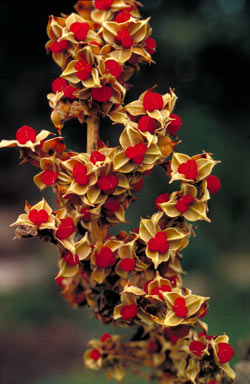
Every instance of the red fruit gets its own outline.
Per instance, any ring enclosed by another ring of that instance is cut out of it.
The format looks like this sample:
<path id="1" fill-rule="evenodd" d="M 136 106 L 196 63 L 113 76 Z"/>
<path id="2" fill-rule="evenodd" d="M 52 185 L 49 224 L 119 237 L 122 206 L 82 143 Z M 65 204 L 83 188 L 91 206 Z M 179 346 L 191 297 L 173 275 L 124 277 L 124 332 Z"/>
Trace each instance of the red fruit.
<path id="1" fill-rule="evenodd" d="M 115 212 L 119 210 L 120 208 L 120 203 L 115 199 L 111 197 L 107 199 L 103 206 L 105 209 Z"/>
<path id="2" fill-rule="evenodd" d="M 130 271 L 134 270 L 134 268 L 136 263 L 135 259 L 127 258 L 125 258 L 121 260 L 121 264 L 120 265 L 122 270 L 125 271 Z"/>
<path id="3" fill-rule="evenodd" d="M 152 118 L 147 115 L 145 115 L 140 118 L 138 122 L 138 128 L 141 132 L 145 132 L 147 131 L 151 133 L 155 133 L 154 132 L 157 127 L 157 121 L 153 118 Z"/>
<path id="4" fill-rule="evenodd" d="M 122 10 L 124 11 L 121 11 L 117 14 L 115 18 L 115 22 L 119 23 L 123 23 L 129 20 L 131 16 L 129 12 Z"/>
<path id="5" fill-rule="evenodd" d="M 87 206 L 85 207 L 83 207 L 80 212 L 82 213 L 82 219 L 87 222 L 90 221 L 91 217 L 91 215 L 89 211 L 89 207 Z"/>
<path id="6" fill-rule="evenodd" d="M 93 349 L 90 354 L 91 360 L 92 358 L 95 362 L 96 361 L 100 358 L 101 354 L 100 353 L 97 349 Z"/>
<path id="7" fill-rule="evenodd" d="M 178 325 L 180 326 L 176 326 L 171 328 L 174 335 L 179 338 L 182 338 L 188 335 L 190 328 L 188 325 Z"/>
<path id="8" fill-rule="evenodd" d="M 183 198 L 180 198 L 177 203 L 176 205 L 176 209 L 181 213 L 185 213 L 188 209 L 188 205 L 184 203 L 186 202 L 183 201 Z"/>
<path id="9" fill-rule="evenodd" d="M 169 275 L 168 280 L 170 280 L 172 286 L 175 287 L 177 286 L 178 278 L 178 276 L 176 275 L 172 275 L 174 276 L 170 276 Z"/>
<path id="10" fill-rule="evenodd" d="M 90 76 L 92 71 L 92 67 L 91 66 L 87 61 L 83 60 L 78 60 L 74 66 L 77 71 L 77 73 L 76 74 L 79 79 L 85 81 L 83 80 L 87 80 Z"/>
<path id="11" fill-rule="evenodd" d="M 107 10 L 111 7 L 114 0 L 95 0 L 94 4 L 95 8 L 99 9 L 100 10 Z"/>
<path id="12" fill-rule="evenodd" d="M 217 355 L 221 364 L 227 363 L 227 362 L 231 360 L 234 355 L 234 351 L 232 347 L 227 343 L 221 342 L 222 343 L 218 343 L 218 348 Z"/>
<path id="13" fill-rule="evenodd" d="M 162 231 L 161 232 L 157 232 L 155 236 L 155 237 L 159 243 L 164 243 L 167 239 L 166 233 Z"/>
<path id="14" fill-rule="evenodd" d="M 52 89 L 53 93 L 59 92 L 63 91 L 63 90 L 67 85 L 67 81 L 65 79 L 61 78 L 56 78 L 52 83 Z"/>
<path id="15" fill-rule="evenodd" d="M 104 192 L 109 193 L 109 194 L 113 193 L 119 181 L 117 177 L 113 174 L 108 174 L 110 175 L 100 177 L 97 182 L 98 188 Z"/>
<path id="16" fill-rule="evenodd" d="M 155 110 L 161 110 L 163 107 L 163 100 L 162 96 L 158 93 L 150 91 L 147 91 L 144 97 L 143 102 L 144 109 L 147 111 L 152 112 Z"/>
<path id="17" fill-rule="evenodd" d="M 122 67 L 121 66 L 117 61 L 110 59 L 105 61 L 105 65 L 106 71 L 109 71 L 111 75 L 112 75 L 116 78 L 117 78 L 121 75 L 122 71 Z"/>
<path id="18" fill-rule="evenodd" d="M 64 261 L 71 266 L 73 266 L 78 265 L 79 261 L 79 258 L 77 254 L 75 254 L 75 257 L 71 252 L 67 252 L 64 256 Z"/>
<path id="19" fill-rule="evenodd" d="M 142 177 L 138 182 L 132 185 L 131 191 L 135 193 L 139 192 L 143 187 L 144 185 L 144 181 Z"/>
<path id="20" fill-rule="evenodd" d="M 106 334 L 103 334 L 101 338 L 101 342 L 105 342 L 106 340 L 110 340 L 112 338 L 110 334 L 108 333 L 104 333 Z"/>
<path id="21" fill-rule="evenodd" d="M 148 243 L 148 247 L 150 251 L 154 252 L 158 251 L 159 245 L 159 241 L 158 243 L 157 239 L 153 238 L 151 238 Z"/>
<path id="22" fill-rule="evenodd" d="M 148 350 L 153 353 L 158 351 L 159 347 L 159 344 L 158 343 L 154 341 L 150 341 L 148 344 Z"/>
<path id="23" fill-rule="evenodd" d="M 88 184 L 89 178 L 86 173 L 87 173 L 87 170 L 85 165 L 80 163 L 78 163 L 74 165 L 73 170 L 73 177 L 76 182 L 80 185 L 83 186 L 87 184 Z"/>
<path id="24" fill-rule="evenodd" d="M 181 120 L 180 116 L 179 116 L 175 114 L 170 114 L 169 118 L 174 119 L 176 120 L 171 121 L 169 125 L 167 127 L 167 133 L 168 133 L 172 135 L 176 135 L 182 124 L 182 120 Z"/>
<path id="25" fill-rule="evenodd" d="M 216 193 L 220 190 L 221 186 L 221 184 L 220 180 L 217 176 L 213 175 L 209 175 L 206 179 L 207 183 L 207 187 L 210 194 L 212 195 Z"/>
<path id="26" fill-rule="evenodd" d="M 106 268 L 114 264 L 115 260 L 116 261 L 114 256 L 112 250 L 107 247 L 103 247 L 100 251 L 100 254 L 96 253 L 95 262 L 96 260 L 96 265 L 101 268 Z"/>
<path id="27" fill-rule="evenodd" d="M 201 357 L 203 351 L 206 347 L 207 346 L 203 343 L 199 341 L 193 341 L 189 346 L 190 351 L 194 354 L 200 357 Z"/>
<path id="28" fill-rule="evenodd" d="M 150 55 L 154 54 L 156 46 L 156 42 L 153 38 L 149 37 L 145 40 L 145 48 L 146 50 Z"/>
<path id="29" fill-rule="evenodd" d="M 73 22 L 70 27 L 70 31 L 73 32 L 75 39 L 79 41 L 85 40 L 86 37 L 89 30 L 89 24 L 85 22 Z"/>
<path id="30" fill-rule="evenodd" d="M 50 186 L 56 183 L 58 177 L 58 173 L 50 170 L 45 170 L 41 175 L 41 179 L 42 183 L 46 185 L 46 186 Z"/>
<path id="31" fill-rule="evenodd" d="M 185 317 L 187 314 L 188 310 L 186 306 L 185 299 L 183 298 L 177 298 L 174 303 L 173 308 L 172 306 L 174 313 L 175 311 L 176 316 L 181 317 Z"/>
<path id="32" fill-rule="evenodd" d="M 54 279 L 56 280 L 55 281 L 57 285 L 61 288 L 65 288 L 64 287 L 63 283 L 64 277 L 58 277 Z"/>
<path id="33" fill-rule="evenodd" d="M 22 125 L 17 131 L 16 134 L 16 139 L 20 144 L 24 144 L 29 141 L 31 141 L 33 144 L 36 140 L 36 134 L 35 130 L 31 127 L 26 125 Z"/>
<path id="34" fill-rule="evenodd" d="M 166 284 L 162 285 L 160 288 L 160 291 L 165 292 L 171 292 L 171 287 L 168 285 L 164 285 Z"/>
<path id="35" fill-rule="evenodd" d="M 91 91 L 91 95 L 94 100 L 100 102 L 107 102 L 112 96 L 112 89 L 108 86 L 104 86 L 100 88 L 92 88 Z"/>
<path id="36" fill-rule="evenodd" d="M 169 193 L 166 193 L 162 194 L 156 198 L 155 203 L 156 208 L 161 211 L 162 211 L 162 209 L 159 204 L 166 202 L 168 202 L 170 198 L 170 194 Z"/>
<path id="37" fill-rule="evenodd" d="M 138 309 L 136 305 L 132 304 L 130 305 L 124 305 L 121 310 L 121 315 L 124 320 L 130 320 L 134 318 L 137 314 L 138 313 Z"/>
<path id="38" fill-rule="evenodd" d="M 188 205 L 192 204 L 194 202 L 194 198 L 190 195 L 184 195 L 182 199 L 185 204 Z"/>
<path id="39" fill-rule="evenodd" d="M 138 143 L 134 146 L 128 147 L 125 151 L 125 155 L 130 159 L 132 159 L 135 164 L 140 164 L 143 162 L 145 153 L 147 149 L 146 145 L 143 143 Z"/>
<path id="40" fill-rule="evenodd" d="M 71 99 L 75 99 L 77 98 L 73 93 L 78 90 L 77 89 L 77 88 L 74 87 L 70 85 L 68 85 L 63 89 L 64 95 L 65 97 Z"/>
<path id="41" fill-rule="evenodd" d="M 90 160 L 93 164 L 96 164 L 97 161 L 99 161 L 103 162 L 105 160 L 106 156 L 103 154 L 102 154 L 98 151 L 94 151 L 91 153 Z"/>
<path id="42" fill-rule="evenodd" d="M 69 218 L 61 219 L 60 218 L 61 223 L 57 231 L 56 232 L 56 237 L 61 240 L 65 239 L 71 235 L 74 232 L 75 228 L 74 222 L 72 218 L 68 217 Z"/>
<path id="43" fill-rule="evenodd" d="M 186 162 L 179 165 L 178 170 L 179 173 L 185 175 L 185 178 L 190 179 L 194 179 L 197 177 L 198 169 L 196 161 L 192 159 L 191 159 Z"/>
<path id="44" fill-rule="evenodd" d="M 40 225 L 47 222 L 49 217 L 49 216 L 46 210 L 42 209 L 38 211 L 39 210 L 33 209 L 29 212 L 29 214 L 28 216 L 30 221 L 37 226 L 41 226 Z"/>
<path id="45" fill-rule="evenodd" d="M 54 53 L 59 53 L 65 51 L 68 47 L 68 41 L 66 40 L 63 40 L 59 41 L 55 41 L 50 44 L 49 49 Z"/>
<path id="46" fill-rule="evenodd" d="M 127 36 L 125 36 L 121 38 L 121 44 L 123 48 L 131 48 L 133 45 L 133 40 L 131 36 L 129 35 Z"/>
<path id="47" fill-rule="evenodd" d="M 158 248 L 158 252 L 164 254 L 162 253 L 167 253 L 169 249 L 169 245 L 167 241 L 165 242 L 160 244 Z"/>

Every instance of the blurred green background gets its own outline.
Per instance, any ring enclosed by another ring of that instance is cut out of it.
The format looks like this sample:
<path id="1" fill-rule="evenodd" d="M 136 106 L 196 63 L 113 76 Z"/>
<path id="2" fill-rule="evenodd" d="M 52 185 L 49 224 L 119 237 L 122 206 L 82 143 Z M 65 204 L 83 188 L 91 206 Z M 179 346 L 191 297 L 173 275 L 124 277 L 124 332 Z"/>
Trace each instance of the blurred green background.
<path id="1" fill-rule="evenodd" d="M 198 222 L 197 236 L 183 252 L 183 266 L 188 273 L 183 284 L 198 294 L 211 296 L 210 309 L 206 319 L 211 334 L 227 332 L 232 345 L 238 352 L 238 343 L 247 341 L 250 336 L 250 300 L 249 218 L 250 212 L 249 151 L 250 135 L 249 118 L 250 2 L 246 0 L 143 0 L 143 17 L 151 17 L 152 35 L 157 41 L 156 64 L 142 67 L 139 75 L 133 78 L 134 87 L 127 95 L 126 102 L 134 100 L 145 90 L 157 84 L 157 91 L 163 93 L 170 87 L 174 88 L 178 97 L 175 112 L 182 117 L 183 123 L 179 136 L 182 142 L 177 149 L 191 156 L 204 150 L 214 154 L 214 158 L 222 161 L 213 172 L 222 179 L 222 188 L 209 204 L 209 213 L 212 223 Z M 54 280 L 57 270 L 56 252 L 52 245 L 42 244 L 35 240 L 12 241 L 13 230 L 8 227 L 23 210 L 25 199 L 34 205 L 43 195 L 52 202 L 49 190 L 41 194 L 31 180 L 37 170 L 28 165 L 18 168 L 18 151 L 5 149 L 0 152 L 1 181 L 0 196 L 1 223 L 0 240 L 0 296 L 1 384 L 52 384 L 108 383 L 103 375 L 84 371 L 82 365 L 82 354 L 88 339 L 99 336 L 108 330 L 114 333 L 120 332 L 101 325 L 85 310 L 71 310 L 62 299 Z M 1 69 L 0 138 L 11 139 L 15 137 L 16 129 L 26 123 L 39 131 L 43 129 L 53 130 L 46 95 L 50 90 L 51 81 L 60 74 L 59 69 L 44 50 L 48 14 L 72 13 L 74 1 L 56 1 L 50 2 L 0 2 L 1 20 Z M 129 229 L 137 228 L 139 217 L 153 214 L 155 196 L 178 187 L 177 183 L 170 189 L 162 169 L 156 169 L 151 177 L 146 180 L 145 187 L 138 195 L 139 199 L 128 209 Z M 67 123 L 63 131 L 70 149 L 81 151 L 84 146 L 84 133 L 79 123 L 73 121 Z M 114 145 L 122 129 L 105 121 L 101 130 L 101 137 Z M 124 383 L 136 384 L 143 381 L 129 376 Z"/>

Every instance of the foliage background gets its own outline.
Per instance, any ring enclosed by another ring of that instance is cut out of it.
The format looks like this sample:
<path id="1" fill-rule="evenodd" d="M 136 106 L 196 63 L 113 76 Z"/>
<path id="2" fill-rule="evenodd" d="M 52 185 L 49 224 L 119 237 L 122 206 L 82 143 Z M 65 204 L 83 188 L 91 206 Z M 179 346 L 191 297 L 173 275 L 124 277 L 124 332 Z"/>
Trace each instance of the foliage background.
<path id="1" fill-rule="evenodd" d="M 238 349 L 239 341 L 249 339 L 250 306 L 249 217 L 250 212 L 249 151 L 250 136 L 249 129 L 249 91 L 250 83 L 249 68 L 250 56 L 249 33 L 250 1 L 243 0 L 143 0 L 145 18 L 151 15 L 152 35 L 157 41 L 157 51 L 154 57 L 157 64 L 143 67 L 140 74 L 133 79 L 134 88 L 129 92 L 126 102 L 134 100 L 146 89 L 158 83 L 158 92 L 164 92 L 170 87 L 175 88 L 178 98 L 175 112 L 182 117 L 183 125 L 180 134 L 181 143 L 177 150 L 192 155 L 206 150 L 222 161 L 216 168 L 215 172 L 222 180 L 223 189 L 211 200 L 209 215 L 213 223 L 198 223 L 197 237 L 183 252 L 183 265 L 188 274 L 184 280 L 186 286 L 192 288 L 195 293 L 211 296 L 210 307 L 206 320 L 209 324 L 210 333 L 228 332 L 234 348 Z M 13 229 L 7 228 L 23 210 L 25 199 L 34 204 L 43 196 L 31 182 L 36 170 L 30 166 L 23 166 L 19 171 L 17 151 L 5 149 L 0 152 L 1 185 L 0 192 L 0 294 L 1 384 L 17 384 L 25 382 L 32 384 L 97 383 L 106 383 L 102 375 L 82 372 L 81 356 L 88 338 L 100 336 L 106 329 L 94 319 L 89 319 L 88 310 L 75 311 L 68 308 L 61 298 L 53 279 L 57 270 L 55 250 L 52 245 L 41 244 L 36 240 L 12 242 Z M 12 139 L 20 125 L 27 124 L 39 131 L 43 129 L 54 130 L 49 117 L 50 111 L 46 98 L 52 80 L 59 75 L 59 68 L 45 52 L 44 45 L 47 40 L 46 31 L 48 14 L 72 13 L 74 1 L 32 2 L 34 3 L 1 0 L 0 5 L 1 54 L 0 69 L 1 99 L 0 108 L 0 138 Z M 170 190 L 162 170 L 156 170 L 146 183 L 145 187 L 128 213 L 131 228 L 136 227 L 140 216 L 152 215 L 154 208 L 154 201 L 157 195 Z M 63 131 L 68 147 L 79 151 L 84 149 L 85 130 L 76 122 L 68 122 Z M 101 137 L 114 145 L 121 131 L 119 127 L 112 127 L 106 120 L 101 130 Z M 126 382 L 139 383 L 140 379 L 129 377 Z M 52 202 L 50 193 L 46 190 L 45 197 Z"/>

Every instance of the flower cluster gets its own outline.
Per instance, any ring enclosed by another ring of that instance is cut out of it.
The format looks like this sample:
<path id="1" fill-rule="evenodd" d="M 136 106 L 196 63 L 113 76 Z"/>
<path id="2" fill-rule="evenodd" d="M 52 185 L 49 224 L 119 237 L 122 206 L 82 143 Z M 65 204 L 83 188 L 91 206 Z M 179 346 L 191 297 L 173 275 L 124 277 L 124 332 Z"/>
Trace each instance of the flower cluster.
<path id="1" fill-rule="evenodd" d="M 156 378 L 163 384 L 191 382 L 201 384 L 215 384 L 224 373 L 233 380 L 234 374 L 228 364 L 234 353 L 228 342 L 228 336 L 207 336 L 207 325 L 202 321 L 208 310 L 208 298 L 193 294 L 182 282 L 181 252 L 187 245 L 194 232 L 193 223 L 199 220 L 208 221 L 208 199 L 220 189 L 220 179 L 211 173 L 218 161 L 213 159 L 212 154 L 204 152 L 191 157 L 185 154 L 174 151 L 179 142 L 177 134 L 182 124 L 181 117 L 173 113 L 176 97 L 172 89 L 163 95 L 155 91 L 155 86 L 143 92 L 137 100 L 125 105 L 124 98 L 129 86 L 127 82 L 134 72 L 139 70 L 139 62 L 151 62 L 156 45 L 150 34 L 149 19 L 142 20 L 139 11 L 140 3 L 134 0 L 97 0 L 93 1 L 78 1 L 75 7 L 77 13 L 49 18 L 47 52 L 52 52 L 53 59 L 62 68 L 62 74 L 52 82 L 52 92 L 48 96 L 52 112 L 52 121 L 58 131 L 58 136 L 45 129 L 38 134 L 32 127 L 25 125 L 17 129 L 16 140 L 1 140 L 0 147 L 17 147 L 20 151 L 21 163 L 29 162 L 40 169 L 33 179 L 39 190 L 51 187 L 56 196 L 57 207 L 53 210 L 44 198 L 33 206 L 26 201 L 25 210 L 12 225 L 17 227 L 15 238 L 37 237 L 53 243 L 57 247 L 59 269 L 56 279 L 63 297 L 74 307 L 87 305 L 92 308 L 97 319 L 106 324 L 112 323 L 118 326 L 138 326 L 138 331 L 131 341 L 125 342 L 118 336 L 104 335 L 101 340 L 92 340 L 84 358 L 86 365 L 92 369 L 104 369 L 107 375 L 122 381 L 126 369 L 134 365 L 150 366 L 153 370 L 151 378 Z M 180 189 L 170 194 L 166 191 L 155 199 L 156 212 L 150 217 L 141 218 L 137 229 L 129 232 L 122 231 L 116 235 L 110 235 L 109 229 L 116 224 L 126 222 L 126 210 L 135 199 L 134 195 L 143 188 L 144 178 L 150 176 L 154 167 L 159 165 L 164 168 L 169 182 L 180 181 Z M 87 151 L 80 153 L 67 150 L 63 137 L 59 136 L 65 120 L 76 118 L 88 126 Z M 113 123 L 123 125 L 118 147 L 110 147 L 99 140 L 98 131 L 100 119 L 107 115 Z"/>

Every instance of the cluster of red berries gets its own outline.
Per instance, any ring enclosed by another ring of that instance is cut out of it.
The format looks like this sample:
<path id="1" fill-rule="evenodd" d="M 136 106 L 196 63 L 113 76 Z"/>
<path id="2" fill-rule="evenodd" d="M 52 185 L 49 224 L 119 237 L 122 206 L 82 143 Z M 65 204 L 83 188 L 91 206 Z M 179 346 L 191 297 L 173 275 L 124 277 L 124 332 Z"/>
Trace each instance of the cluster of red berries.
<path id="1" fill-rule="evenodd" d="M 16 140 L 2 141 L 0 147 L 19 147 L 22 159 L 40 168 L 41 172 L 34 176 L 34 183 L 42 190 L 51 186 L 56 195 L 58 208 L 53 210 L 44 199 L 32 207 L 26 202 L 25 211 L 13 225 L 17 226 L 16 237 L 37 236 L 55 243 L 59 256 L 59 272 L 55 280 L 62 290 L 63 297 L 73 306 L 78 307 L 86 305 L 92 307 L 97 319 L 106 324 L 111 322 L 118 326 L 139 326 L 138 332 L 130 342 L 124 344 L 119 336 L 104 334 L 100 340 L 92 340 L 84 356 L 85 364 L 92 369 L 104 369 L 108 376 L 121 380 L 129 366 L 147 365 L 155 371 L 152 377 L 159 379 L 160 384 L 174 384 L 182 382 L 194 382 L 198 384 L 216 384 L 224 374 L 232 378 L 234 374 L 228 364 L 234 354 L 226 336 L 208 336 L 206 324 L 202 320 L 208 310 L 208 298 L 196 295 L 182 285 L 181 251 L 186 247 L 193 232 L 192 221 L 207 220 L 207 200 L 221 188 L 219 177 L 210 173 L 216 163 L 210 154 L 204 153 L 191 157 L 173 151 L 178 142 L 177 135 L 182 125 L 181 117 L 172 112 L 176 97 L 171 89 L 164 96 L 153 89 L 146 90 L 136 101 L 124 106 L 124 99 L 128 86 L 127 81 L 142 62 L 151 62 L 151 55 L 155 52 L 156 42 L 150 37 L 151 31 L 148 20 L 142 20 L 139 11 L 140 3 L 135 0 L 95 0 L 86 2 L 79 0 L 75 6 L 76 13 L 58 18 L 50 17 L 48 27 L 49 42 L 45 45 L 63 72 L 52 84 L 53 94 L 48 95 L 52 109 L 52 120 L 59 132 L 67 119 L 76 118 L 94 130 L 103 116 L 108 116 L 113 122 L 125 125 L 118 146 L 112 149 L 97 139 L 88 154 L 67 151 L 62 136 L 47 139 L 51 132 L 42 130 L 38 135 L 32 127 L 24 125 L 16 131 Z M 171 193 L 165 192 L 156 198 L 155 203 L 157 210 L 150 218 L 141 218 L 138 228 L 129 232 L 121 231 L 116 235 L 110 235 L 109 229 L 117 223 L 126 222 L 125 211 L 135 199 L 133 195 L 142 189 L 144 177 L 150 176 L 156 165 L 163 166 L 170 181 L 181 181 L 181 190 Z M 197 334 L 196 327 L 203 331 Z M 203 369 L 206 365 L 206 378 Z"/>

